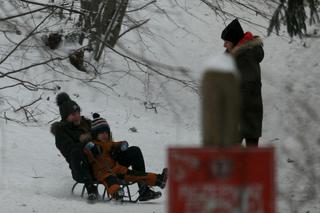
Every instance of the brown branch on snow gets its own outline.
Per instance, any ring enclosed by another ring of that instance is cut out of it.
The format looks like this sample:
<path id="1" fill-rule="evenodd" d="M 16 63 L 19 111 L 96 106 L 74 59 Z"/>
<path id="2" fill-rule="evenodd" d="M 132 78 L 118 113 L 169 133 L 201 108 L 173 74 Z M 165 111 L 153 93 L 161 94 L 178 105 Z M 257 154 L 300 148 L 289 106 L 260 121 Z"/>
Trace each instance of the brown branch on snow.
<path id="1" fill-rule="evenodd" d="M 43 10 L 48 8 L 48 6 L 44 6 L 46 7 L 39 8 L 34 10 L 19 14 L 11 16 L 4 18 L 0 18 L 0 21 L 6 21 L 10 19 L 12 19 L 23 16 L 27 15 Z"/>
<path id="2" fill-rule="evenodd" d="M 65 8 L 64 6 L 67 4 L 55 5 L 51 4 L 47 4 L 36 2 L 25 0 L 20 0 L 20 1 L 31 4 L 36 5 L 49 7 L 53 8 L 60 9 L 75 13 L 83 15 L 86 15 L 82 12 L 77 10 Z"/>
<path id="3" fill-rule="evenodd" d="M 157 1 L 158 0 L 154 0 L 150 2 L 145 4 L 145 5 L 142 6 L 138 8 L 130 10 L 127 10 L 126 13 L 128 13 L 138 11 L 143 9 L 152 4 L 156 3 Z"/>
<path id="4" fill-rule="evenodd" d="M 32 105 L 41 100 L 42 100 L 42 99 L 41 95 L 39 98 L 35 100 L 30 103 L 19 107 L 18 109 L 14 110 L 14 112 L 17 112 L 23 109 L 24 111 L 25 109 L 26 108 L 32 106 Z"/>
<path id="5" fill-rule="evenodd" d="M 2 90 L 14 87 L 21 85 L 23 84 L 20 82 L 19 83 L 6 86 L 2 87 L 0 87 L 0 90 Z"/>
<path id="6" fill-rule="evenodd" d="M 111 50 L 117 54 L 135 63 L 143 66 L 147 68 L 157 74 L 168 79 L 170 79 L 180 83 L 186 87 L 190 88 L 191 89 L 195 92 L 198 93 L 198 86 L 196 85 L 192 85 L 192 82 L 185 80 L 180 79 L 163 73 L 152 66 L 150 65 L 155 64 L 157 64 L 158 67 L 161 67 L 168 70 L 177 70 L 181 72 L 186 74 L 188 71 L 188 70 L 182 67 L 176 67 L 168 65 L 162 64 L 155 62 L 149 61 L 145 59 L 140 59 L 146 61 L 144 62 L 140 61 L 122 53 L 120 51 L 116 50 L 108 44 L 100 39 L 101 38 L 96 37 L 96 39 L 103 43 Z M 120 47 L 122 46 L 118 43 L 116 44 Z M 130 54 L 137 56 L 135 54 L 131 52 Z"/>
<path id="7" fill-rule="evenodd" d="M 52 122 L 57 120 L 60 119 L 60 115 L 52 119 L 47 122 L 48 124 L 52 123 Z"/>
<path id="8" fill-rule="evenodd" d="M 222 9 L 221 7 L 213 5 L 210 1 L 206 0 L 199 0 L 205 4 L 210 8 L 218 15 L 218 12 L 221 12 L 223 15 L 228 16 L 233 18 L 237 18 L 249 24 L 265 29 L 267 29 L 267 27 L 251 21 L 244 18 L 238 17 L 233 14 Z M 260 12 L 259 14 L 261 14 Z"/>
<path id="9" fill-rule="evenodd" d="M 49 59 L 45 61 L 33 64 L 30 65 L 19 69 L 15 70 L 5 73 L 0 72 L 0 78 L 3 78 L 8 76 L 12 74 L 20 72 L 34 67 L 46 64 L 50 63 L 48 62 L 57 61 L 57 60 L 60 61 L 64 60 L 69 57 L 57 57 L 55 58 Z"/>
<path id="10" fill-rule="evenodd" d="M 56 90 L 56 88 L 50 88 L 44 87 L 45 85 L 50 84 L 57 82 L 64 82 L 61 80 L 55 80 L 47 81 L 43 83 L 33 86 L 34 89 L 30 89 L 25 85 L 23 84 L 28 83 L 30 82 L 23 82 L 21 79 L 21 82 L 14 84 L 1 87 L 0 86 L 0 90 L 2 90 L 18 86 L 20 86 L 20 85 L 28 89 L 33 91 L 40 90 Z"/>
<path id="11" fill-rule="evenodd" d="M 32 82 L 22 80 L 14 77 L 8 76 L 8 78 L 9 78 L 16 81 L 20 82 L 22 86 L 29 90 L 33 91 L 37 91 L 38 89 L 37 85 L 32 83 Z"/>
<path id="12" fill-rule="evenodd" d="M 32 101 L 31 103 L 21 106 L 17 109 L 12 105 L 8 102 L 8 103 L 13 109 L 13 110 L 15 113 L 22 110 L 25 115 L 27 121 L 30 121 L 30 117 L 34 122 L 37 122 L 37 120 L 34 115 L 33 112 L 28 109 L 28 107 L 32 106 L 33 105 L 39 101 L 43 99 L 42 98 L 41 96 L 37 99 Z M 6 112 L 5 111 L 3 119 L 8 120 L 14 121 L 17 122 L 13 119 L 9 119 L 6 115 Z"/>
<path id="13" fill-rule="evenodd" d="M 34 122 L 37 122 L 37 120 L 32 113 L 33 112 L 31 112 L 27 109 L 26 108 L 22 108 L 23 110 L 27 121 L 30 121 L 30 116 L 32 118 Z"/>
<path id="14" fill-rule="evenodd" d="M 238 4 L 238 5 L 243 7 L 257 14 L 270 21 L 271 17 L 270 15 L 261 10 L 260 10 L 252 5 L 248 4 L 250 5 L 246 5 L 245 3 L 242 3 L 238 1 L 233 1 L 234 4 Z"/>
<path id="15" fill-rule="evenodd" d="M 169 71 L 177 71 L 184 74 L 185 76 L 189 77 L 189 79 L 193 79 L 189 76 L 188 76 L 189 70 L 183 67 L 177 66 L 173 66 L 161 63 L 143 58 L 129 50 L 124 48 L 120 43 L 118 43 L 118 47 L 125 51 L 130 55 L 135 57 L 137 59 L 134 59 L 123 54 L 125 56 L 132 61 L 147 68 L 161 76 L 178 82 L 189 88 L 191 88 L 194 92 L 198 93 L 198 85 L 190 80 L 185 80 L 173 77 L 163 73 L 155 68 L 154 69 L 155 66 Z"/>
<path id="16" fill-rule="evenodd" d="M 143 21 L 140 23 L 131 27 L 119 35 L 118 38 L 119 39 L 124 35 L 132 30 L 133 30 L 140 27 L 148 22 L 150 19 L 146 19 L 148 20 Z"/>
<path id="17" fill-rule="evenodd" d="M 95 79 L 97 74 L 100 74 L 98 70 L 96 69 L 94 65 L 86 61 L 84 62 L 88 63 L 91 67 L 92 66 L 94 70 L 97 73 L 93 73 L 95 74 L 95 76 L 89 79 L 85 79 L 77 77 L 72 76 L 67 74 L 66 72 L 62 72 L 58 70 L 54 67 L 49 64 L 46 65 L 49 67 L 55 72 L 65 76 L 71 79 L 74 79 L 86 84 L 91 87 L 95 88 L 94 86 L 90 84 L 99 84 L 104 86 L 110 89 L 115 94 L 119 97 L 120 95 L 110 86 L 103 82 L 94 80 Z M 96 88 L 96 89 L 100 89 L 98 88 Z"/>
<path id="18" fill-rule="evenodd" d="M 157 104 L 153 102 L 147 101 L 146 101 L 143 103 L 146 110 L 151 110 L 149 109 L 154 110 L 155 113 L 158 113 L 157 108 Z"/>
<path id="19" fill-rule="evenodd" d="M 91 63 L 89 61 L 85 60 L 84 59 L 84 63 L 88 64 L 89 65 L 93 68 L 94 74 L 95 76 L 99 74 L 100 74 L 96 67 Z M 86 72 L 89 72 L 87 69 Z"/>
<path id="20" fill-rule="evenodd" d="M 16 84 L 3 87 L 0 87 L 0 90 L 5 89 L 16 86 L 20 85 L 27 89 L 31 91 L 46 90 L 56 90 L 52 88 L 43 87 L 41 87 L 47 83 L 39 84 L 35 84 L 29 81 L 27 81 L 17 78 L 10 76 L 8 76 L 6 77 L 15 81 L 20 82 Z"/>
<path id="21" fill-rule="evenodd" d="M 49 15 L 44 18 L 32 31 L 23 39 L 6 55 L 2 60 L 1 58 L 0 64 L 1 64 L 9 58 L 21 44 L 31 37 L 38 28 L 55 12 L 53 10 Z"/>
<path id="22" fill-rule="evenodd" d="M 7 124 L 9 120 L 10 121 L 20 124 L 22 124 L 24 126 L 28 126 L 23 122 L 22 121 L 7 117 L 6 112 L 4 112 L 4 116 L 0 116 L 0 118 L 6 121 Z"/>

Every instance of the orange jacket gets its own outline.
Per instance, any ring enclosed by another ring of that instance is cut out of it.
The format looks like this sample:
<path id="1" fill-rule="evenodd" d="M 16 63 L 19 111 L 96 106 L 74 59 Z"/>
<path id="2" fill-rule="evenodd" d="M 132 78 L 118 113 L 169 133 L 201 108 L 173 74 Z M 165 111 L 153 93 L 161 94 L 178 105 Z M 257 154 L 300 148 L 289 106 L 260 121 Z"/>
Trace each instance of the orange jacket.
<path id="1" fill-rule="evenodd" d="M 112 160 L 111 154 L 115 149 L 120 148 L 121 142 L 115 142 L 111 140 L 106 142 L 103 142 L 101 141 L 96 140 L 92 142 L 98 145 L 102 148 L 102 152 L 101 156 L 104 161 L 107 162 L 110 167 L 111 168 L 113 168 L 116 164 L 116 162 L 113 158 Z"/>
<path id="2" fill-rule="evenodd" d="M 112 189 L 109 190 L 109 187 L 105 181 L 108 176 L 121 174 L 124 175 L 124 180 L 128 182 L 145 182 L 148 186 L 152 186 L 156 185 L 157 178 L 157 174 L 153 173 L 147 173 L 141 172 L 144 174 L 134 175 L 128 175 L 128 168 L 121 165 L 111 157 L 111 152 L 115 149 L 120 148 L 121 142 L 115 142 L 111 140 L 106 142 L 96 140 L 92 142 L 98 145 L 102 148 L 102 154 L 94 157 L 91 152 L 85 149 L 84 150 L 88 157 L 95 177 L 98 181 L 104 184 L 108 189 L 108 193 L 112 195 Z"/>
<path id="3" fill-rule="evenodd" d="M 95 177 L 98 181 L 102 181 L 107 177 L 110 175 L 115 174 L 126 174 L 128 170 L 128 168 L 120 165 L 120 164 L 111 157 L 111 152 L 116 149 L 121 145 L 121 141 L 119 142 L 110 141 L 104 142 L 96 140 L 92 142 L 98 145 L 102 148 L 102 154 L 98 156 L 94 157 L 93 156 L 90 151 L 85 150 L 86 153 L 88 157 L 92 167 L 93 172 Z"/>

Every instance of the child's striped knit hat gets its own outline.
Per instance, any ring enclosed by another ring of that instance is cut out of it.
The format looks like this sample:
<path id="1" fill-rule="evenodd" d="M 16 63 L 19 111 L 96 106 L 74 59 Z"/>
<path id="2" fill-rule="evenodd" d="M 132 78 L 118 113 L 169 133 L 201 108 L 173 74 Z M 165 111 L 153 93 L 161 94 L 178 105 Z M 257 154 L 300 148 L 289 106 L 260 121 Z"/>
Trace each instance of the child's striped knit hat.
<path id="1" fill-rule="evenodd" d="M 110 133 L 110 128 L 107 122 L 103 117 L 102 119 L 98 113 L 93 113 L 93 119 L 91 125 L 91 130 L 92 134 L 98 134 L 100 132 L 106 132 Z"/>

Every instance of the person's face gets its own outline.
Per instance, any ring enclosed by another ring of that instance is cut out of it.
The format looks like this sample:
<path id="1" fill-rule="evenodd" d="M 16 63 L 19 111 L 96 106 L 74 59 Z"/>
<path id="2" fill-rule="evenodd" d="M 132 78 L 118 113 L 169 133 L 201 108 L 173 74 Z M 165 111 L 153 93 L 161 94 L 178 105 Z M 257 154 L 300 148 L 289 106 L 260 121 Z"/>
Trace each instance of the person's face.
<path id="1" fill-rule="evenodd" d="M 80 125 L 81 119 L 80 112 L 74 112 L 68 115 L 66 120 L 69 122 L 73 123 L 75 125 Z"/>
<path id="2" fill-rule="evenodd" d="M 233 48 L 234 46 L 232 42 L 228 41 L 225 40 L 224 42 L 224 46 L 227 50 L 229 53 Z"/>
<path id="3" fill-rule="evenodd" d="M 108 141 L 109 139 L 109 133 L 105 131 L 101 132 L 100 131 L 97 135 L 97 139 L 100 141 Z"/>

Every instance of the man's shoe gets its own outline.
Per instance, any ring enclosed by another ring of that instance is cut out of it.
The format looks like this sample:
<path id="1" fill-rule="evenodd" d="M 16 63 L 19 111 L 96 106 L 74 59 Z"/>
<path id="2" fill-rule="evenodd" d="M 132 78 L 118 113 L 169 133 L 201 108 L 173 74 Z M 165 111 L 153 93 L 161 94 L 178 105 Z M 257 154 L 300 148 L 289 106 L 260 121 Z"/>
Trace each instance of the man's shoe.
<path id="1" fill-rule="evenodd" d="M 124 190 L 122 188 L 118 188 L 120 189 L 113 194 L 113 198 L 117 201 L 122 201 L 124 197 L 125 193 L 124 195 Z"/>
<path id="2" fill-rule="evenodd" d="M 89 202 L 93 202 L 99 199 L 98 198 L 98 197 L 96 193 L 89 193 L 88 196 L 88 200 Z"/>
<path id="3" fill-rule="evenodd" d="M 87 190 L 88 194 L 88 200 L 89 202 L 93 202 L 99 199 L 99 194 L 97 186 L 96 186 L 93 184 L 86 184 L 85 186 Z"/>
<path id="4" fill-rule="evenodd" d="M 160 187 L 162 189 L 164 189 L 165 188 L 168 177 L 168 168 L 164 168 L 161 174 L 158 175 L 158 179 L 156 185 Z"/>
<path id="5" fill-rule="evenodd" d="M 139 201 L 146 201 L 159 198 L 162 195 L 161 192 L 156 192 L 152 190 L 148 187 L 146 187 L 142 190 L 143 191 L 139 190 L 140 192 Z"/>

